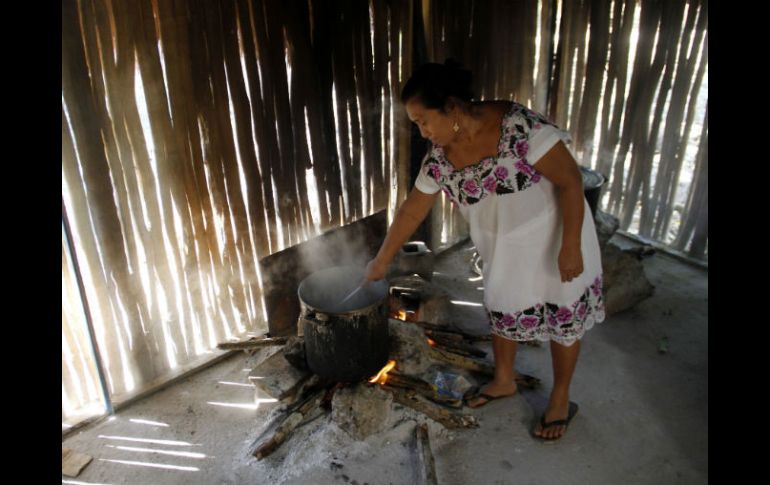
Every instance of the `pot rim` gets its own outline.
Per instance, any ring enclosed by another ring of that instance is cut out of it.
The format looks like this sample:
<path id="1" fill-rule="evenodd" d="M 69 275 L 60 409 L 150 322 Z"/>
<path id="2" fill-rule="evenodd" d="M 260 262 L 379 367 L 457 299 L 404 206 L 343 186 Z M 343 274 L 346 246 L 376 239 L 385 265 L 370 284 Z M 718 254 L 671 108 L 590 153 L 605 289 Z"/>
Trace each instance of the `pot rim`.
<path id="1" fill-rule="evenodd" d="M 356 273 L 363 273 L 359 267 L 350 265 L 340 265 L 326 268 L 313 272 L 302 280 L 299 284 L 297 290 L 297 296 L 300 302 L 301 306 L 310 309 L 316 313 L 320 313 L 329 315 L 352 316 L 364 312 L 380 305 L 387 300 L 390 294 L 390 285 L 387 279 L 377 280 L 385 283 L 384 293 L 382 297 L 365 306 L 345 311 L 341 311 L 337 312 L 323 309 L 309 303 L 302 298 L 301 290 L 308 284 L 307 280 L 317 274 L 336 270 L 337 271 L 345 269 L 351 270 Z M 373 281 L 371 284 L 377 283 Z"/>

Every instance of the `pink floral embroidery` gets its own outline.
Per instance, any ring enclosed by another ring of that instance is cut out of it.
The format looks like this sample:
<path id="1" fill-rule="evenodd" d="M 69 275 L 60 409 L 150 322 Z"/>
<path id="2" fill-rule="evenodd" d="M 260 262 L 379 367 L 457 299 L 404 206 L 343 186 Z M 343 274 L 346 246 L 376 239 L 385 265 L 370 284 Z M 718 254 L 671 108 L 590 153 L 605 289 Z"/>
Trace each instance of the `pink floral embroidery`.
<path id="1" fill-rule="evenodd" d="M 527 155 L 528 151 L 528 144 L 526 140 L 523 140 L 516 142 L 515 147 L 516 153 L 518 157 L 523 158 Z"/>
<path id="2" fill-rule="evenodd" d="M 463 189 L 470 195 L 475 197 L 476 196 L 480 194 L 480 189 L 477 184 L 475 180 L 467 180 L 463 185 Z"/>
<path id="3" fill-rule="evenodd" d="M 484 179 L 483 183 L 484 189 L 488 191 L 489 192 L 494 192 L 496 188 L 497 184 L 497 179 L 493 176 L 491 176 Z"/>

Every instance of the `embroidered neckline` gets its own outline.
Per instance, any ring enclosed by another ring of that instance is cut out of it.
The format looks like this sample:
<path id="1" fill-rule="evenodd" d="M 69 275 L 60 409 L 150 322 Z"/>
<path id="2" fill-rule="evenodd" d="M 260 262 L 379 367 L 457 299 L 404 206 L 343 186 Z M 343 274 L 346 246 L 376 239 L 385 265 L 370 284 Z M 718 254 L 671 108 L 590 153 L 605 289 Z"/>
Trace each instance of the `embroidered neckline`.
<path id="1" fill-rule="evenodd" d="M 436 151 L 438 160 L 447 166 L 450 173 L 462 173 L 466 171 L 475 169 L 490 159 L 498 159 L 503 155 L 506 144 L 505 140 L 507 132 L 507 126 L 508 120 L 517 106 L 517 102 L 511 101 L 511 105 L 509 109 L 504 112 L 500 125 L 500 135 L 498 141 L 497 154 L 493 156 L 488 156 L 483 158 L 472 164 L 459 169 L 455 167 L 451 161 L 449 161 L 445 154 L 443 146 L 434 145 L 434 150 Z"/>

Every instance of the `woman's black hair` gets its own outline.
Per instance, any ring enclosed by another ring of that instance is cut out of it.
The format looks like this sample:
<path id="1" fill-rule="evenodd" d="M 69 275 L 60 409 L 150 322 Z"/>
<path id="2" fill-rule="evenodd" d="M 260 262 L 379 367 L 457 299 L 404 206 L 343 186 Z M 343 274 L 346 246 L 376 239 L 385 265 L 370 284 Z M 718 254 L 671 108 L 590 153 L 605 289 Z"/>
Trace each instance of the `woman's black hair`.
<path id="1" fill-rule="evenodd" d="M 404 104 L 416 95 L 426 108 L 444 110 L 451 95 L 469 103 L 474 96 L 471 90 L 472 73 L 468 70 L 462 69 L 459 63 L 452 59 L 447 59 L 444 64 L 428 63 L 421 65 L 407 82 L 402 91 L 401 100 Z"/>

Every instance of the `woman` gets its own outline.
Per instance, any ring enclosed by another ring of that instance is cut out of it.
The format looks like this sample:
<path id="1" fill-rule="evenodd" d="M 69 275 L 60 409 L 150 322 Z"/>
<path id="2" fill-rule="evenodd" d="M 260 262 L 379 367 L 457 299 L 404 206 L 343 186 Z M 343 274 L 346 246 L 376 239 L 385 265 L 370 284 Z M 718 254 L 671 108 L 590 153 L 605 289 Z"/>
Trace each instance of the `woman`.
<path id="1" fill-rule="evenodd" d="M 533 435 L 548 440 L 561 438 L 578 409 L 569 399 L 569 389 L 584 332 L 604 319 L 600 252 L 595 228 L 584 196 L 580 170 L 564 143 L 570 136 L 536 113 L 519 104 L 507 101 L 472 102 L 470 73 L 448 63 L 444 65 L 429 63 L 418 69 L 404 87 L 401 98 L 409 118 L 433 144 L 424 159 L 415 186 L 399 210 L 376 257 L 367 266 L 366 280 L 382 280 L 394 255 L 429 213 L 440 190 L 455 203 L 469 224 L 471 238 L 483 262 L 484 304 L 490 320 L 495 364 L 495 378 L 466 400 L 469 407 L 479 407 L 492 400 L 516 394 L 514 363 L 518 342 L 535 340 L 550 341 L 554 378 L 554 385 L 547 408 L 532 430 Z"/>

